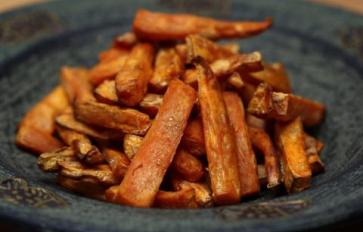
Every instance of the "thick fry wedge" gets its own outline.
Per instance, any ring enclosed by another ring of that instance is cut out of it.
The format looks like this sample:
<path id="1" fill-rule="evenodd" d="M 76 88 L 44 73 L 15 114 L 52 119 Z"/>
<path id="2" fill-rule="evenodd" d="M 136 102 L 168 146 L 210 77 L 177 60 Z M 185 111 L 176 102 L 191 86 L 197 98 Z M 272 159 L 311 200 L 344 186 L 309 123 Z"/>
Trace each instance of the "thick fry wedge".
<path id="1" fill-rule="evenodd" d="M 309 187 L 312 173 L 309 164 L 307 156 L 305 152 L 304 133 L 301 119 L 298 117 L 291 122 L 285 123 L 281 122 L 275 124 L 275 134 L 278 146 L 281 151 L 282 155 L 282 162 L 284 173 L 284 181 L 285 187 L 288 193 L 299 192 Z"/>
<path id="2" fill-rule="evenodd" d="M 126 134 L 124 137 L 123 144 L 123 148 L 125 153 L 130 160 L 132 160 L 135 155 L 140 147 L 143 141 L 143 137 L 131 134 Z"/>
<path id="3" fill-rule="evenodd" d="M 309 127 L 319 125 L 322 121 L 324 117 L 325 111 L 325 106 L 321 104 L 314 101 L 290 94 L 283 93 L 279 92 L 272 92 L 271 86 L 265 83 L 261 83 L 258 87 L 254 95 L 249 104 L 248 108 L 248 112 L 262 118 L 274 119 L 280 121 L 289 121 L 299 116 L 301 119 L 304 125 Z"/>
<path id="4" fill-rule="evenodd" d="M 281 177 L 280 164 L 280 159 L 276 151 L 272 141 L 269 136 L 264 130 L 257 128 L 249 127 L 248 132 L 249 130 L 249 138 L 251 139 L 252 145 L 260 151 L 264 156 L 264 161 L 265 171 L 267 178 L 267 188 L 274 188 L 280 184 Z"/>
<path id="5" fill-rule="evenodd" d="M 118 48 L 131 48 L 139 42 L 136 36 L 133 32 L 127 32 L 123 34 L 116 37 L 113 42 L 113 47 Z"/>
<path id="6" fill-rule="evenodd" d="M 140 207 L 151 207 L 153 203 L 159 188 L 167 169 L 171 163 L 185 128 L 193 106 L 196 100 L 196 93 L 191 87 L 178 80 L 172 80 L 164 97 L 163 103 L 160 108 L 159 112 L 137 153 L 133 159 L 127 172 L 118 190 L 116 202 L 123 204 Z"/>
<path id="7" fill-rule="evenodd" d="M 237 152 L 239 172 L 240 186 L 240 196 L 244 197 L 258 194 L 260 190 L 260 186 L 258 178 L 256 159 L 252 146 L 248 132 L 247 124 L 245 120 L 245 116 L 244 107 L 242 101 L 236 93 L 230 92 L 224 92 L 223 95 L 225 103 L 227 108 L 228 116 L 230 123 L 233 129 L 237 147 Z"/>
<path id="8" fill-rule="evenodd" d="M 313 137 L 305 133 L 304 136 L 305 152 L 308 158 L 308 161 L 313 174 L 318 174 L 322 172 L 324 172 L 325 168 L 324 165 L 319 156 L 319 152 L 318 149 L 319 147 L 318 140 L 317 140 Z"/>
<path id="9" fill-rule="evenodd" d="M 104 154 L 105 158 L 111 169 L 114 176 L 121 180 L 124 176 L 127 170 L 130 163 L 130 161 L 127 157 L 126 155 L 119 151 L 114 149 L 105 147 L 105 148 L 101 149 Z"/>
<path id="10" fill-rule="evenodd" d="M 188 181 L 195 182 L 199 181 L 204 175 L 204 169 L 203 165 L 200 160 L 199 160 L 195 157 L 189 153 L 182 149 L 179 149 L 176 154 L 174 158 L 173 163 L 172 165 L 175 171 L 184 179 Z"/>
<path id="11" fill-rule="evenodd" d="M 119 101 L 118 98 L 115 87 L 115 81 L 113 80 L 106 80 L 100 84 L 95 90 L 94 92 L 95 96 L 99 102 L 112 105 L 113 104 L 118 104 Z"/>
<path id="12" fill-rule="evenodd" d="M 135 106 L 140 103 L 147 91 L 147 86 L 149 81 L 152 76 L 152 65 L 154 57 L 154 49 L 152 45 L 147 43 L 139 43 L 133 47 L 130 54 L 126 60 L 124 65 L 121 70 L 117 75 L 115 80 L 116 82 L 116 92 L 118 96 L 120 103 L 129 106 Z"/>
<path id="13" fill-rule="evenodd" d="M 156 56 L 154 73 L 150 80 L 149 84 L 154 91 L 159 92 L 165 91 L 170 80 L 180 77 L 184 69 L 184 64 L 182 60 L 177 52 L 175 48 L 160 48 Z"/>
<path id="14" fill-rule="evenodd" d="M 67 98 L 66 94 L 64 90 L 60 85 L 53 90 L 30 110 L 24 117 L 20 123 L 18 129 L 16 139 L 16 144 L 20 147 L 30 151 L 36 154 L 40 154 L 44 152 L 48 152 L 61 147 L 62 143 L 58 140 L 52 136 L 52 135 L 55 130 L 55 124 L 54 120 L 56 116 L 64 110 L 69 104 Z"/>
<path id="15" fill-rule="evenodd" d="M 87 102 L 80 104 L 75 105 L 75 116 L 77 120 L 96 126 L 101 127 L 117 130 L 125 133 L 129 133 L 141 135 L 145 134 L 150 126 L 150 120 L 149 116 L 143 113 L 133 109 L 123 109 L 117 106 L 113 106 L 102 103 L 94 102 Z"/>
<path id="16" fill-rule="evenodd" d="M 74 179 L 61 175 L 58 175 L 57 180 L 58 184 L 63 187 L 73 192 L 75 192 L 88 197 L 100 200 L 105 200 L 105 194 L 106 187 L 102 185 L 96 180 L 92 178 L 88 178 Z"/>
<path id="17" fill-rule="evenodd" d="M 206 154 L 205 149 L 205 145 L 203 127 L 201 118 L 197 118 L 192 120 L 188 123 L 181 141 L 183 148 L 192 154 L 197 156 L 201 156 Z"/>
<path id="18" fill-rule="evenodd" d="M 205 61 L 201 60 L 200 63 L 196 63 L 198 74 L 198 82 L 199 90 L 198 94 L 201 107 L 202 118 L 208 164 L 214 201 L 219 205 L 230 204 L 236 203 L 240 201 L 240 185 L 237 152 L 236 143 L 233 131 L 233 129 L 229 123 L 228 114 L 223 98 L 222 92 L 217 79 Z"/>
<path id="19" fill-rule="evenodd" d="M 250 22 L 224 21 L 218 20 L 186 14 L 169 14 L 152 12 L 145 10 L 138 10 L 133 23 L 133 30 L 137 37 L 156 41 L 171 40 L 178 40 L 183 39 L 187 36 L 193 34 L 198 34 L 211 39 L 236 38 L 244 38 L 259 34 L 268 29 L 272 24 L 271 18 L 261 22 Z"/>
<path id="20" fill-rule="evenodd" d="M 142 100 L 139 105 L 140 110 L 145 113 L 149 115 L 151 117 L 155 117 L 158 112 L 163 100 L 163 96 L 158 94 L 146 94 L 144 98 Z"/>

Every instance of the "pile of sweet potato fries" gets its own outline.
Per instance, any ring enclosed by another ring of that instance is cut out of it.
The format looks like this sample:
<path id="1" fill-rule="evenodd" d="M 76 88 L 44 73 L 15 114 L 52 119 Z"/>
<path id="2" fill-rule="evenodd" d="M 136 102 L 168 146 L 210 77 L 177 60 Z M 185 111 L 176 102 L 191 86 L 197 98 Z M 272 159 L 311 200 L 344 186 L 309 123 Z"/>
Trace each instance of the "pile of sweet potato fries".
<path id="1" fill-rule="evenodd" d="M 324 144 L 305 132 L 304 128 L 317 126 L 322 122 L 325 110 L 324 105 L 293 94 L 283 64 L 264 62 L 259 52 L 240 53 L 238 44 L 232 43 L 218 44 L 215 40 L 230 38 L 246 38 L 266 31 L 272 24 L 271 18 L 260 22 L 240 22 L 224 21 L 185 14 L 166 14 L 140 10 L 136 14 L 133 24 L 133 30 L 116 38 L 109 49 L 100 53 L 98 63 L 91 68 L 65 67 L 61 69 L 61 83 L 27 113 L 19 125 L 16 140 L 18 146 L 39 155 L 38 165 L 44 172 L 57 172 L 59 184 L 72 191 L 94 198 L 136 207 L 196 208 L 239 203 L 244 198 L 258 195 L 261 189 L 266 188 L 271 191 L 293 193 L 309 188 L 312 176 L 325 170 L 319 156 Z"/>

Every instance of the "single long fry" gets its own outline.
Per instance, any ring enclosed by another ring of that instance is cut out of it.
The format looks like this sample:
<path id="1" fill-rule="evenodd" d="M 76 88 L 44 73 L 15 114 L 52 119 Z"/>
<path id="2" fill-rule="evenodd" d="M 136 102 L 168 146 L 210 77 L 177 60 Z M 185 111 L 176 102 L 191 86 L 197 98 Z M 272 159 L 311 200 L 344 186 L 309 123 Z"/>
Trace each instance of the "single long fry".
<path id="1" fill-rule="evenodd" d="M 152 89 L 158 92 L 164 91 L 171 80 L 180 77 L 184 69 L 184 64 L 181 59 L 175 48 L 161 48 L 158 52 L 156 56 L 154 73 L 149 83 Z"/>
<path id="2" fill-rule="evenodd" d="M 319 156 L 319 154 L 318 147 L 319 149 L 318 141 L 313 137 L 309 135 L 305 134 L 304 135 L 304 140 L 305 148 L 305 152 L 308 158 L 308 161 L 310 165 L 311 170 L 313 174 L 318 174 L 322 172 L 324 172 L 325 168 L 324 165 Z"/>
<path id="3" fill-rule="evenodd" d="M 173 167 L 176 172 L 184 179 L 192 182 L 196 182 L 200 180 L 204 175 L 204 169 L 203 165 L 200 160 L 199 160 L 195 157 L 184 150 L 183 149 L 179 149 L 175 155 L 173 162 Z"/>
<path id="4" fill-rule="evenodd" d="M 104 195 L 106 188 L 106 187 L 102 185 L 96 180 L 92 178 L 88 178 L 74 179 L 62 175 L 58 175 L 57 180 L 58 184 L 63 187 L 73 192 L 75 192 L 88 197 L 93 198 L 100 200 L 105 200 L 105 195 Z"/>
<path id="5" fill-rule="evenodd" d="M 248 132 L 247 124 L 245 120 L 245 116 L 244 107 L 242 101 L 236 93 L 230 92 L 224 92 L 223 96 L 227 108 L 228 116 L 230 122 L 233 129 L 237 147 L 237 152 L 239 172 L 240 186 L 240 196 L 243 197 L 258 194 L 260 190 L 260 186 L 258 178 L 257 169 L 256 158 L 252 146 Z"/>
<path id="6" fill-rule="evenodd" d="M 314 101 L 290 94 L 283 93 L 279 92 L 272 92 L 271 86 L 265 83 L 261 83 L 258 87 L 254 95 L 249 104 L 248 108 L 248 112 L 262 118 L 274 119 L 280 121 L 289 121 L 299 116 L 305 126 L 315 126 L 321 123 L 324 117 L 325 111 L 325 106 L 321 104 Z"/>
<path id="7" fill-rule="evenodd" d="M 126 60 L 124 65 L 121 70 L 117 75 L 115 80 L 116 82 L 116 90 L 120 103 L 129 106 L 134 106 L 140 103 L 147 91 L 147 86 L 149 81 L 152 76 L 152 65 L 154 53 L 154 49 L 152 45 L 147 43 L 139 43 L 133 47 L 130 54 Z"/>
<path id="8" fill-rule="evenodd" d="M 132 109 L 123 109 L 117 106 L 113 106 L 101 103 L 93 102 L 87 102 L 80 104 L 75 105 L 75 115 L 78 120 L 96 126 L 117 130 L 127 133 L 139 134 L 140 135 L 145 134 L 148 129 L 150 125 L 150 120 L 149 116 L 136 110 Z"/>
<path id="9" fill-rule="evenodd" d="M 218 20 L 186 14 L 169 14 L 153 12 L 145 10 L 138 10 L 133 23 L 133 30 L 137 37 L 156 41 L 171 40 L 176 40 L 183 39 L 187 36 L 193 34 L 198 34 L 211 39 L 236 38 L 244 38 L 259 34 L 268 29 L 272 24 L 271 18 L 261 22 L 251 22 L 247 21 L 243 22 Z"/>
<path id="10" fill-rule="evenodd" d="M 52 136 L 52 135 L 55 130 L 55 125 L 54 118 L 66 108 L 69 105 L 66 94 L 64 90 L 60 85 L 53 90 L 30 110 L 24 117 L 20 123 L 18 129 L 16 140 L 16 144 L 20 147 L 31 151 L 37 154 L 50 151 L 61 147 L 62 143 L 58 140 Z"/>
<path id="11" fill-rule="evenodd" d="M 140 207 L 149 207 L 152 205 L 167 169 L 172 161 L 174 155 L 183 133 L 193 106 L 196 100 L 196 93 L 191 87 L 178 80 L 172 80 L 164 97 L 163 103 L 158 114 L 137 153 L 133 159 L 119 188 L 116 201 L 119 203 L 129 205 Z"/>
<path id="12" fill-rule="evenodd" d="M 237 152 L 236 143 L 232 127 L 230 126 L 226 107 L 223 98 L 222 92 L 217 79 L 206 63 L 206 62 L 200 60 L 201 64 L 197 63 L 199 93 L 198 93 L 201 109 L 208 164 L 214 201 L 220 205 L 237 203 L 240 199 L 240 185 Z"/>
<path id="13" fill-rule="evenodd" d="M 126 134 L 124 137 L 123 144 L 123 148 L 125 153 L 131 161 L 139 149 L 143 141 L 143 137 L 131 134 Z"/>
<path id="14" fill-rule="evenodd" d="M 205 145 L 203 129 L 201 118 L 197 117 L 199 118 L 192 120 L 188 123 L 181 141 L 183 148 L 185 149 L 192 154 L 198 156 L 204 155 L 206 153 L 205 150 Z"/>
<path id="15" fill-rule="evenodd" d="M 268 134 L 264 130 L 257 128 L 249 127 L 248 132 L 253 146 L 263 153 L 264 157 L 264 164 L 266 172 L 267 180 L 267 188 L 273 188 L 279 185 L 281 177 L 280 166 L 280 160 L 273 144 Z"/>
<path id="16" fill-rule="evenodd" d="M 162 95 L 154 94 L 146 94 L 144 98 L 142 100 L 139 105 L 140 110 L 145 113 L 149 115 L 151 117 L 155 117 L 158 112 L 163 100 L 163 96 Z"/>
<path id="17" fill-rule="evenodd" d="M 111 169 L 114 175 L 115 176 L 119 179 L 122 179 L 124 176 L 127 170 L 130 163 L 130 161 L 127 157 L 126 155 L 119 151 L 111 148 L 106 147 L 102 149 L 102 151 L 105 156 L 105 158 Z"/>
<path id="18" fill-rule="evenodd" d="M 307 156 L 305 152 L 304 133 L 301 119 L 298 117 L 291 122 L 285 123 L 280 122 L 275 124 L 275 130 L 277 143 L 281 151 L 282 155 L 282 161 L 284 173 L 284 181 L 285 187 L 288 193 L 297 192 L 304 190 L 310 186 L 311 176 L 312 175 Z"/>
<path id="19" fill-rule="evenodd" d="M 118 97 L 116 93 L 115 85 L 115 81 L 113 80 L 106 80 L 100 84 L 95 90 L 94 92 L 95 96 L 99 102 L 112 105 L 112 104 L 116 104 L 119 102 Z"/>

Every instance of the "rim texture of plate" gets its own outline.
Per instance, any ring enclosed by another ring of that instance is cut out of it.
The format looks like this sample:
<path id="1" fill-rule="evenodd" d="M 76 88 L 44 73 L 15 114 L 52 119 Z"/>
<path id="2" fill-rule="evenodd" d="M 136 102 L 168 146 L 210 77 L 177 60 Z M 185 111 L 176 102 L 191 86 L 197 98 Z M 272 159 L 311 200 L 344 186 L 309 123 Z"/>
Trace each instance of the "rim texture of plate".
<path id="1" fill-rule="evenodd" d="M 185 0 L 117 1 L 80 0 L 76 1 L 56 1 L 25 8 L 0 15 L 0 199 L 0 217 L 17 222 L 25 228 L 35 228 L 41 231 L 239 231 L 280 231 L 310 229 L 318 228 L 363 214 L 363 102 L 362 98 L 363 82 L 363 17 L 339 10 L 300 1 L 261 0 L 249 1 L 226 0 L 222 1 L 212 0 L 190 1 Z M 90 66 L 96 62 L 98 52 L 108 47 L 115 35 L 128 31 L 135 11 L 140 7 L 165 12 L 184 12 L 229 19 L 262 19 L 271 15 L 274 20 L 273 28 L 261 36 L 238 41 L 244 51 L 260 50 L 268 62 L 279 61 L 285 64 L 292 80 L 294 91 L 298 94 L 323 102 L 328 110 L 325 123 L 311 132 L 327 144 L 322 155 L 327 172 L 314 178 L 311 189 L 289 196 L 275 196 L 265 191 L 259 199 L 251 199 L 238 205 L 208 209 L 191 210 L 138 209 L 101 202 L 73 194 L 57 186 L 53 175 L 45 174 L 38 170 L 35 157 L 19 149 L 14 145 L 16 126 L 25 112 L 58 83 L 58 73 L 61 65 L 77 65 Z"/>

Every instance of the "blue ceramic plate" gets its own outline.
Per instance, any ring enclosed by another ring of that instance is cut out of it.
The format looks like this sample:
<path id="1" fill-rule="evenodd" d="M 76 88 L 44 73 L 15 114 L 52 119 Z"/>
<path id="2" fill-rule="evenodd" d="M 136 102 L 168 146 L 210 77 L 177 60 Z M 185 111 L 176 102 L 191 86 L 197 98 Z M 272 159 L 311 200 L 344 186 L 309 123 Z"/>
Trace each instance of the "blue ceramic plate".
<path id="1" fill-rule="evenodd" d="M 177 0 L 129 1 L 111 1 L 82 0 L 78 1 L 56 1 L 0 15 L 0 218 L 14 222 L 26 229 L 33 228 L 43 231 L 179 231 L 277 231 L 311 229 L 333 224 L 354 217 L 361 217 L 363 208 L 363 78 L 363 18 L 353 14 L 300 1 L 283 1 L 279 0 L 261 1 L 206 0 L 198 1 Z M 238 41 L 244 51 L 260 50 L 267 61 L 280 61 L 285 64 L 292 79 L 294 90 L 299 94 L 322 102 L 327 105 L 328 111 L 325 123 L 313 132 L 327 144 L 321 157 L 326 165 L 326 173 L 313 178 L 312 187 L 306 191 L 289 196 L 274 197 L 271 193 L 263 193 L 261 198 L 249 200 L 238 205 L 208 209 L 189 210 L 139 209 L 120 206 L 89 199 L 66 191 L 55 184 L 55 178 L 38 170 L 35 157 L 17 148 L 14 144 L 16 126 L 23 114 L 58 82 L 58 71 L 62 65 L 81 65 L 90 66 L 96 62 L 98 52 L 107 47 L 114 36 L 129 30 L 135 10 L 140 7 L 167 12 L 187 12 L 227 19 L 262 19 L 271 15 L 274 19 L 274 27 L 263 35 L 250 39 Z"/>

